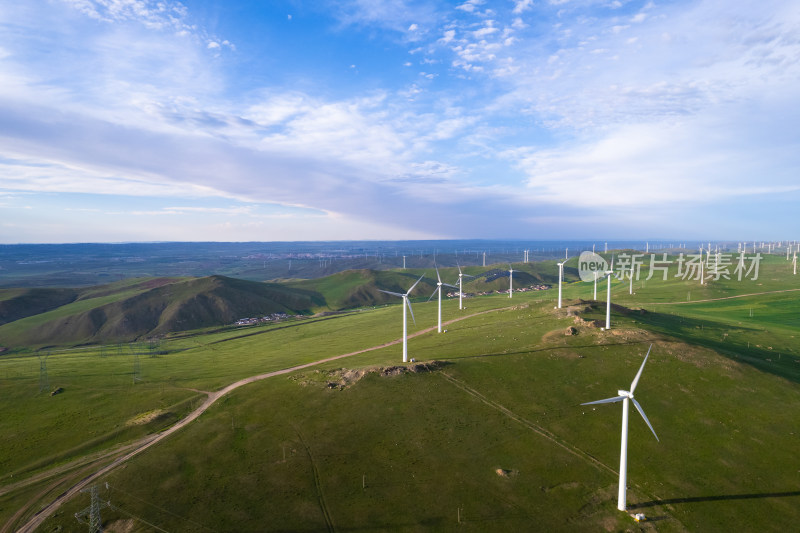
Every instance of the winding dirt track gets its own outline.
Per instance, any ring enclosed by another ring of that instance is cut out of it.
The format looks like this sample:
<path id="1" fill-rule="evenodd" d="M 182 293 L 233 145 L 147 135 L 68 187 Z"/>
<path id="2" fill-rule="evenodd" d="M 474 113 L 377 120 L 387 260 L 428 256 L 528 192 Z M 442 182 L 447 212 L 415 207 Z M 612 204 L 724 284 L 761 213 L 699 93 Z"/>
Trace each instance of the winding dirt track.
<path id="1" fill-rule="evenodd" d="M 388 347 L 403 342 L 401 338 L 390 342 L 356 351 L 331 357 L 284 369 L 253 376 L 237 381 L 217 391 L 208 393 L 205 401 L 187 416 L 163 432 L 145 437 L 132 444 L 132 450 L 114 460 L 109 464 L 83 478 L 61 494 L 53 501 L 38 512 L 27 522 L 16 530 L 20 533 L 33 532 L 66 501 L 74 496 L 87 486 L 135 456 L 180 430 L 195 420 L 218 400 L 239 387 L 258 381 L 277 376 L 286 374 L 321 364 Z M 504 310 L 509 307 L 502 307 L 459 317 L 442 323 L 443 326 L 481 315 Z M 18 511 L 4 526 L 1 531 L 8 531 L 24 512 L 37 502 L 32 500 L 28 505 Z M 435 326 L 408 335 L 409 339 L 437 330 Z"/>

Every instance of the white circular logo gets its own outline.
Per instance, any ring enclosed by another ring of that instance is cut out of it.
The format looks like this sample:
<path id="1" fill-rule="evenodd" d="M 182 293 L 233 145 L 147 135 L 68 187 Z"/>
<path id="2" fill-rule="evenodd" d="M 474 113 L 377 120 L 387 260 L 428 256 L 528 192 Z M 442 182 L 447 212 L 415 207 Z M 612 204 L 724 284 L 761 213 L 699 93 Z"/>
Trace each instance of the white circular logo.
<path id="1" fill-rule="evenodd" d="M 587 282 L 592 282 L 599 279 L 604 276 L 609 267 L 607 262 L 602 256 L 590 251 L 584 251 L 580 254 L 578 267 L 581 280 Z"/>

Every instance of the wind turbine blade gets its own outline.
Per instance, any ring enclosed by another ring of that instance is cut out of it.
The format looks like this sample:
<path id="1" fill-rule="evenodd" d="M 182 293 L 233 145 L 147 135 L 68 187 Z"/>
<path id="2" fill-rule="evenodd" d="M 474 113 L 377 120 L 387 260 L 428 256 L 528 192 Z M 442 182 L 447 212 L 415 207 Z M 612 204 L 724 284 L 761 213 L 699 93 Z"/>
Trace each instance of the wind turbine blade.
<path id="1" fill-rule="evenodd" d="M 379 288 L 379 292 L 381 292 L 396 296 L 401 297 L 405 296 L 403 294 L 389 291 L 381 290 Z"/>
<path id="2" fill-rule="evenodd" d="M 428 302 L 436 295 L 437 291 L 441 290 L 440 289 L 440 286 L 437 285 L 437 287 L 433 292 L 430 297 L 429 296 Z"/>
<path id="3" fill-rule="evenodd" d="M 453 288 L 458 288 L 458 286 L 457 285 L 453 285 L 445 283 L 442 283 L 443 286 L 445 286 Z"/>
<path id="4" fill-rule="evenodd" d="M 660 441 L 655 432 L 651 424 L 639 403 L 633 398 L 631 398 L 633 404 L 645 421 L 659 443 Z"/>
<path id="5" fill-rule="evenodd" d="M 416 286 L 421 280 L 424 276 L 424 272 L 423 274 L 411 287 L 406 293 L 407 295 L 411 293 Z"/>
<path id="6" fill-rule="evenodd" d="M 628 396 L 616 396 L 618 397 L 609 398 L 601 400 L 583 403 L 581 405 L 603 404 L 606 403 L 615 403 L 623 400 Z"/>
<path id="7" fill-rule="evenodd" d="M 645 364 L 649 355 L 650 351 L 652 347 L 652 343 L 646 355 L 642 364 L 631 385 L 630 393 L 633 394 L 641 375 Z"/>
<path id="8" fill-rule="evenodd" d="M 410 302 L 407 297 L 405 300 L 408 306 L 408 308 L 411 314 L 414 325 L 416 325 L 412 307 L 411 306 Z"/>
<path id="9" fill-rule="evenodd" d="M 441 282 L 441 278 L 438 270 L 438 266 L 435 265 L 437 275 L 437 279 L 440 284 Z"/>
<path id="10" fill-rule="evenodd" d="M 462 272 L 459 264 L 457 262 L 457 266 L 459 271 L 460 276 L 462 273 Z"/>

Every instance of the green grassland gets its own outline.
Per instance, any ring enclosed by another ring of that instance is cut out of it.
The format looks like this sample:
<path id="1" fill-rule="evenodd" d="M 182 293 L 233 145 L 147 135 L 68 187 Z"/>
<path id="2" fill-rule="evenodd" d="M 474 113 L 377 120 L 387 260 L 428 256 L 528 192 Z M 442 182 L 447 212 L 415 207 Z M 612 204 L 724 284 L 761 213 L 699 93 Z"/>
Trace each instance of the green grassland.
<path id="1" fill-rule="evenodd" d="M 592 284 L 578 281 L 574 260 L 567 263 L 563 310 L 554 309 L 556 290 L 467 298 L 464 311 L 453 298 L 443 302 L 443 320 L 485 312 L 408 340 L 410 358 L 441 362 L 431 371 L 390 375 L 372 372 L 355 382 L 343 381 L 341 369 L 378 369 L 400 364 L 399 344 L 244 386 L 223 398 L 191 425 L 107 475 L 100 493 L 117 507 L 102 511 L 107 526 L 148 531 L 248 531 L 384 530 L 557 531 L 787 531 L 800 519 L 800 473 L 796 457 L 798 441 L 800 297 L 800 285 L 782 257 L 766 257 L 757 280 L 720 280 L 704 285 L 674 277 L 635 282 L 635 295 L 628 295 L 628 282 L 612 281 L 612 330 L 603 331 L 593 323 L 605 317 L 605 281 L 598 286 L 598 302 L 592 302 Z M 401 307 L 370 292 L 374 287 L 403 291 L 424 272 L 409 270 L 375 278 L 368 272 L 341 273 L 340 278 L 291 283 L 319 308 L 344 308 L 359 301 L 380 306 L 262 326 L 181 333 L 165 339 L 155 354 L 139 346 L 140 381 L 132 379 L 135 356 L 127 345 L 53 350 L 47 361 L 49 387 L 64 387 L 58 396 L 39 392 L 40 363 L 35 354 L 20 352 L 0 357 L 0 526 L 53 481 L 33 478 L 56 463 L 65 464 L 170 426 L 210 392 L 242 378 L 383 344 L 401 336 Z M 655 519 L 640 525 L 616 509 L 620 405 L 579 406 L 628 387 L 650 343 L 654 347 L 636 394 L 662 441 L 657 442 L 637 414 L 631 413 L 629 452 L 629 506 Z M 436 301 L 427 302 L 436 274 L 428 271 L 413 303 L 416 323 L 409 321 L 410 334 L 436 325 Z M 87 495 L 69 501 L 41 530 L 84 531 L 72 514 L 88 505 Z M 514 283 L 554 283 L 555 263 L 514 264 Z M 465 281 L 465 292 L 485 291 L 486 276 Z M 441 269 L 444 282 L 457 279 L 457 269 Z M 475 276 L 493 269 L 472 266 L 464 271 Z M 697 301 L 757 293 L 769 293 L 709 302 Z"/>

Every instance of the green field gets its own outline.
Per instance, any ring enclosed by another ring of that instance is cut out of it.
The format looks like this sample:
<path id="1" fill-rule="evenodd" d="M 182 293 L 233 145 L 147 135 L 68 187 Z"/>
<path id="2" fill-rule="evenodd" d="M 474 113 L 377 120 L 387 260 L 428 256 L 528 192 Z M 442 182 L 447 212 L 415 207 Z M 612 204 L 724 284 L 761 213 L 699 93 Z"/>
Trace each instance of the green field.
<path id="1" fill-rule="evenodd" d="M 467 299 L 461 312 L 456 298 L 443 301 L 443 320 L 469 316 L 436 334 L 436 301 L 425 302 L 433 287 L 429 283 L 414 302 L 416 326 L 409 320 L 409 333 L 435 328 L 409 340 L 409 357 L 438 364 L 420 372 L 381 371 L 400 364 L 401 345 L 393 345 L 246 385 L 225 396 L 191 424 L 104 476 L 99 483 L 101 497 L 114 505 L 102 511 L 106 529 L 131 531 L 344 531 L 348 530 L 591 531 L 788 531 L 800 520 L 797 410 L 800 405 L 800 290 L 800 284 L 782 257 L 764 259 L 758 280 L 699 282 L 679 279 L 637 281 L 630 296 L 627 282 L 612 281 L 612 330 L 604 331 L 593 323 L 605 319 L 605 281 L 598 286 L 598 302 L 592 302 L 592 284 L 577 281 L 574 259 L 567 263 L 563 309 L 554 309 L 556 289 Z M 40 354 L 22 350 L 0 357 L 0 527 L 18 525 L 88 472 L 87 458 L 173 425 L 212 392 L 243 378 L 396 341 L 401 332 L 401 306 L 393 304 L 263 326 L 183 333 L 162 341 L 157 354 L 137 344 L 52 348 L 46 363 L 48 388 L 40 393 Z M 644 512 L 652 520 L 638 524 L 616 508 L 620 405 L 579 406 L 583 402 L 609 397 L 628 387 L 650 343 L 654 346 L 636 393 L 662 442 L 657 442 L 636 412 L 631 413 L 628 467 L 630 511 Z M 72 515 L 90 504 L 87 493 L 68 501 L 39 528 L 43 531 L 86 531 Z M 341 304 L 352 297 L 366 273 L 343 273 L 353 282 L 346 291 L 330 279 L 292 284 Z M 537 281 L 553 283 L 554 263 L 513 265 Z M 396 290 L 423 271 L 406 271 L 389 290 Z M 465 281 L 465 292 L 478 291 L 485 280 Z M 442 278 L 451 283 L 457 269 L 442 269 Z M 465 271 L 476 276 L 490 268 L 471 267 Z"/>

